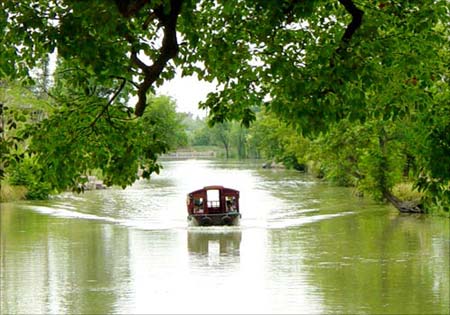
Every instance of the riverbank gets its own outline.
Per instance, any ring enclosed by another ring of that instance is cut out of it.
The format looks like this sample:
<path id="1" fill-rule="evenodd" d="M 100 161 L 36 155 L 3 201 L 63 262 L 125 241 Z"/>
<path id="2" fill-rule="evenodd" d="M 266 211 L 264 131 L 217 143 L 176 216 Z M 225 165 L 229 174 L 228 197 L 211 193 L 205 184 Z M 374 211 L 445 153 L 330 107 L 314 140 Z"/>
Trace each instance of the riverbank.
<path id="1" fill-rule="evenodd" d="M 6 181 L 2 181 L 0 185 L 0 203 L 6 202 L 10 202 L 26 200 L 31 199 L 42 199 L 40 198 L 30 198 L 29 191 L 26 186 L 20 185 L 12 185 Z M 103 181 L 99 179 L 95 176 L 88 176 L 87 181 L 83 186 L 83 191 L 91 190 L 106 189 L 106 187 L 103 182 Z"/>
<path id="2" fill-rule="evenodd" d="M 17 186 L 9 185 L 11 184 L 5 182 L 4 184 L 3 181 L 0 185 L 0 202 L 11 202 L 15 201 L 26 200 L 27 191 L 28 191 L 26 187 L 24 186 Z"/>

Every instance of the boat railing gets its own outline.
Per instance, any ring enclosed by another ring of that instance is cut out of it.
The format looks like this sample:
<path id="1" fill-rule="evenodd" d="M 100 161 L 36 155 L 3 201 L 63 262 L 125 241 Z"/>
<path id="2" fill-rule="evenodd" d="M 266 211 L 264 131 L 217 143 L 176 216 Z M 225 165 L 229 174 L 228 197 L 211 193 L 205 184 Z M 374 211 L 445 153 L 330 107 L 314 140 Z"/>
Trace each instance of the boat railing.
<path id="1" fill-rule="evenodd" d="M 208 201 L 207 206 L 208 204 L 208 208 L 220 208 L 220 201 L 218 200 L 214 200 L 212 201 Z"/>

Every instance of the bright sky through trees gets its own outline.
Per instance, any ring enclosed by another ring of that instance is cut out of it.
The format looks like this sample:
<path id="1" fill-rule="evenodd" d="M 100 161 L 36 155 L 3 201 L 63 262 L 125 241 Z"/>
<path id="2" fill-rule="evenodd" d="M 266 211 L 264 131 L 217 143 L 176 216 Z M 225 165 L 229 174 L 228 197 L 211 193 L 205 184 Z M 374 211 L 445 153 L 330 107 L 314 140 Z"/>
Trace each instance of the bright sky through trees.
<path id="1" fill-rule="evenodd" d="M 209 92 L 214 91 L 214 84 L 203 81 L 199 81 L 195 76 L 185 77 L 181 77 L 178 72 L 176 77 L 170 81 L 165 82 L 164 85 L 157 89 L 157 94 L 163 94 L 172 97 L 176 102 L 178 112 L 191 112 L 194 116 L 205 117 L 207 113 L 206 110 L 199 109 L 198 106 L 199 102 L 206 100 L 206 97 Z"/>

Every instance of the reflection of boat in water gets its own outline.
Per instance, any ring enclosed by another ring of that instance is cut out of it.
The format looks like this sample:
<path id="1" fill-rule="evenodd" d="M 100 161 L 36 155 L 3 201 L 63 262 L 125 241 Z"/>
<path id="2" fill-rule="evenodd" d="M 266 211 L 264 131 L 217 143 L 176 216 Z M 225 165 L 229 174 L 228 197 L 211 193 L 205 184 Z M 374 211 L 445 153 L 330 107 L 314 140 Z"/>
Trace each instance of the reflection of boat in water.
<path id="1" fill-rule="evenodd" d="M 241 240 L 241 231 L 224 231 L 222 232 L 218 231 L 214 233 L 213 232 L 195 231 L 188 231 L 188 249 L 190 253 L 205 254 L 209 253 L 210 246 L 218 244 L 220 254 L 230 254 L 239 255 L 240 246 Z"/>
<path id="2" fill-rule="evenodd" d="M 209 226 L 214 225 L 238 225 L 241 215 L 239 212 L 239 191 L 221 186 L 207 186 L 202 189 L 191 192 L 187 196 L 187 200 L 188 220 L 191 225 Z"/>

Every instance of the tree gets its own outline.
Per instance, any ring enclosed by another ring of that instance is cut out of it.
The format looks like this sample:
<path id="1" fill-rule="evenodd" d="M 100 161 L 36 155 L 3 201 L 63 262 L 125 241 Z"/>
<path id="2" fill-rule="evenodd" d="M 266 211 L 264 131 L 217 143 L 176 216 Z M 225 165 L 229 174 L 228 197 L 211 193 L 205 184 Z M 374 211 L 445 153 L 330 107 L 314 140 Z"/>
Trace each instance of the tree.
<path id="1" fill-rule="evenodd" d="M 249 131 L 249 146 L 256 148 L 263 158 L 282 163 L 289 168 L 294 168 L 300 170 L 305 170 L 306 164 L 308 160 L 309 150 L 309 141 L 302 136 L 301 132 L 293 126 L 279 120 L 273 113 L 269 113 L 263 111 L 257 114 L 257 119 L 251 127 Z"/>
<path id="2" fill-rule="evenodd" d="M 392 190 L 396 183 L 402 182 L 403 171 L 406 164 L 407 153 L 402 144 L 405 139 L 399 127 L 395 123 L 375 120 L 358 123 L 342 120 L 327 133 L 323 134 L 314 141 L 313 148 L 317 160 L 321 162 L 324 173 L 327 178 L 346 186 L 355 186 L 362 191 L 371 194 L 376 200 L 382 200 L 388 197 L 393 199 Z"/>
<path id="3" fill-rule="evenodd" d="M 149 103 L 147 111 L 144 114 L 141 122 L 143 126 L 143 136 L 149 141 L 148 145 L 152 146 L 158 143 L 161 147 L 161 149 L 155 151 L 164 153 L 165 151 L 176 149 L 176 148 L 186 146 L 188 141 L 185 129 L 186 127 L 183 122 L 183 115 L 176 112 L 176 104 L 169 96 L 162 96 L 156 97 L 152 96 L 147 98 Z"/>
<path id="4" fill-rule="evenodd" d="M 190 128 L 194 130 L 191 134 L 191 144 L 197 146 L 216 146 L 223 147 L 226 159 L 235 156 L 236 156 L 240 159 L 248 158 L 248 143 L 247 139 L 249 130 L 235 121 L 212 124 L 205 119 L 198 119 L 191 122 L 192 126 Z"/>
<path id="5" fill-rule="evenodd" d="M 2 140 L 2 147 L 6 154 L 2 154 L 2 170 L 6 169 L 12 184 L 27 186 L 30 198 L 44 197 L 52 190 L 60 191 L 70 187 L 79 191 L 91 170 L 100 170 L 106 185 L 124 185 L 133 183 L 137 176 L 138 169 L 142 169 L 144 177 L 148 177 L 154 171 L 158 172 L 159 166 L 156 161 L 159 154 L 187 143 L 187 138 L 181 121 L 182 117 L 175 112 L 175 103 L 168 97 L 151 97 L 148 112 L 139 120 L 131 118 L 130 111 L 123 103 L 108 103 L 104 106 L 95 106 L 95 102 L 100 102 L 102 93 L 111 93 L 103 87 L 93 87 L 88 91 L 71 87 L 60 78 L 59 83 L 52 89 L 53 107 L 49 107 L 47 102 L 33 97 L 31 92 L 17 87 L 6 87 L 1 90 L 9 97 L 4 99 L 14 110 L 8 109 L 3 112 L 3 120 L 8 122 L 8 129 Z M 40 113 L 45 108 L 44 116 Z"/>
<path id="6" fill-rule="evenodd" d="M 88 2 L 66 0 L 61 3 L 54 0 L 26 0 L 19 3 L 4 0 L 1 4 L 2 13 L 0 25 L 5 34 L 1 45 L 7 48 L 2 52 L 2 72 L 8 75 L 25 75 L 42 58 L 57 49 L 59 57 L 85 71 L 85 77 L 93 76 L 102 83 L 118 78 L 125 80 L 132 88 L 137 97 L 135 112 L 140 117 L 145 111 L 147 94 L 154 86 L 174 76 L 174 65 L 181 65 L 185 74 L 198 73 L 200 77 L 211 81 L 215 79 L 224 87 L 222 92 L 210 96 L 208 103 L 216 119 L 224 119 L 224 115 L 237 114 L 247 123 L 254 117 L 247 105 L 256 103 L 268 92 L 274 93 L 278 91 L 257 81 L 270 82 L 279 85 L 282 73 L 290 74 L 292 69 L 283 69 L 288 64 L 297 68 L 304 68 L 305 63 L 320 57 L 318 63 L 328 62 L 347 47 L 355 33 L 361 27 L 363 11 L 355 6 L 352 0 L 339 0 L 334 3 L 318 0 L 313 1 L 241 0 L 222 1 L 182 0 L 163 0 L 159 1 L 135 0 L 115 1 L 115 5 L 107 0 Z M 232 100 L 240 100 L 240 106 L 226 106 L 222 99 Z M 17 64 L 10 62 L 19 59 L 25 62 Z M 417 6 L 413 0 L 406 8 Z M 376 5 L 369 2 L 368 6 L 378 10 Z M 317 55 L 317 46 L 325 50 Z M 144 55 L 150 59 L 150 65 L 143 59 Z M 200 61 L 205 67 L 198 67 Z M 219 101 L 220 107 L 213 104 Z"/>
<path id="7" fill-rule="evenodd" d="M 434 129 L 432 134 L 415 134 L 427 148 L 420 150 L 421 171 L 416 175 L 420 186 L 438 199 L 447 198 L 449 182 L 448 169 L 443 162 L 432 166 L 428 161 L 447 152 L 448 140 L 444 135 L 449 121 L 438 117 L 443 105 L 438 102 L 448 92 L 448 63 L 449 14 L 447 0 L 424 1 L 322 0 L 301 1 L 295 0 L 216 0 L 116 0 L 77 1 L 71 0 L 27 0 L 19 2 L 8 0 L 0 3 L 0 27 L 4 35 L 1 40 L 0 69 L 1 76 L 26 77 L 34 66 L 50 52 L 57 50 L 59 59 L 64 60 L 71 84 L 86 88 L 103 87 L 104 93 L 96 94 L 96 101 L 85 102 L 80 113 L 93 112 L 102 113 L 102 109 L 119 106 L 130 92 L 137 96 L 132 116 L 142 117 L 148 104 L 147 96 L 157 85 L 174 76 L 175 67 L 181 67 L 184 76 L 196 73 L 199 78 L 217 82 L 218 90 L 210 94 L 202 106 L 209 109 L 213 121 L 219 122 L 238 118 L 245 126 L 255 119 L 253 108 L 262 104 L 279 118 L 301 128 L 304 134 L 314 135 L 345 119 L 352 122 L 402 120 L 410 115 L 416 129 Z M 76 119 L 65 119 L 69 112 L 60 115 L 61 121 L 76 123 Z M 432 153 L 431 145 L 438 145 L 440 149 Z M 126 151 L 117 150 L 111 154 L 127 154 Z M 136 163 L 126 160 L 132 169 Z M 132 180 L 121 178 L 126 185 Z M 434 167 L 446 173 L 441 176 Z"/>
<path id="8" fill-rule="evenodd" d="M 225 151 L 225 156 L 227 159 L 230 157 L 231 136 L 231 124 L 227 122 L 224 122 L 216 124 L 214 126 L 210 126 L 210 130 L 212 141 L 217 144 L 223 146 L 223 147 Z"/>
<path id="9" fill-rule="evenodd" d="M 248 139 L 247 141 L 248 133 L 248 129 L 241 125 L 235 122 L 231 125 L 231 129 L 230 134 L 232 146 L 236 148 L 237 153 L 237 157 L 240 159 L 244 159 L 249 157 L 248 148 Z"/>
<path id="10" fill-rule="evenodd" d="M 213 142 L 210 130 L 205 122 L 204 122 L 202 127 L 198 129 L 197 129 L 193 132 L 191 140 L 191 144 L 194 146 L 206 146 L 213 145 Z"/>
<path id="11" fill-rule="evenodd" d="M 29 150 L 39 157 L 41 166 L 46 170 L 42 175 L 42 181 L 49 183 L 58 190 L 63 190 L 68 187 L 78 188 L 84 183 L 89 172 L 96 169 L 101 170 L 105 185 L 119 185 L 124 187 L 133 183 L 138 177 L 138 169 L 143 170 L 143 177 L 148 178 L 152 172 L 159 172 L 158 155 L 166 152 L 170 149 L 187 144 L 187 138 L 180 118 L 175 111 L 175 103 L 167 97 L 148 97 L 149 108 L 139 121 L 132 118 L 128 107 L 118 102 L 114 103 L 110 102 L 103 106 L 94 106 L 95 102 L 101 102 L 99 96 L 95 94 L 86 96 L 82 91 L 74 98 L 76 90 L 72 90 L 69 97 L 62 98 L 56 111 L 48 118 L 36 125 L 29 126 L 32 137 Z"/>
<path id="12" fill-rule="evenodd" d="M 205 119 L 203 118 L 196 117 L 196 119 L 193 119 L 191 114 L 186 117 L 184 121 L 183 121 L 186 126 L 186 131 L 188 135 L 189 143 L 192 146 L 207 146 L 212 145 L 211 140 L 210 132 Z"/>
<path id="13" fill-rule="evenodd" d="M 27 149 L 30 145 L 30 141 L 26 135 L 27 129 L 30 123 L 35 123 L 40 121 L 46 116 L 50 109 L 46 101 L 36 96 L 33 90 L 22 87 L 20 84 L 10 82 L 5 80 L 0 82 L 0 179 L 4 178 L 5 174 L 9 174 L 9 184 L 24 186 L 27 188 L 27 197 L 31 199 L 42 198 L 47 196 L 51 189 L 48 185 L 39 182 L 38 169 L 35 156 L 31 154 Z"/>

